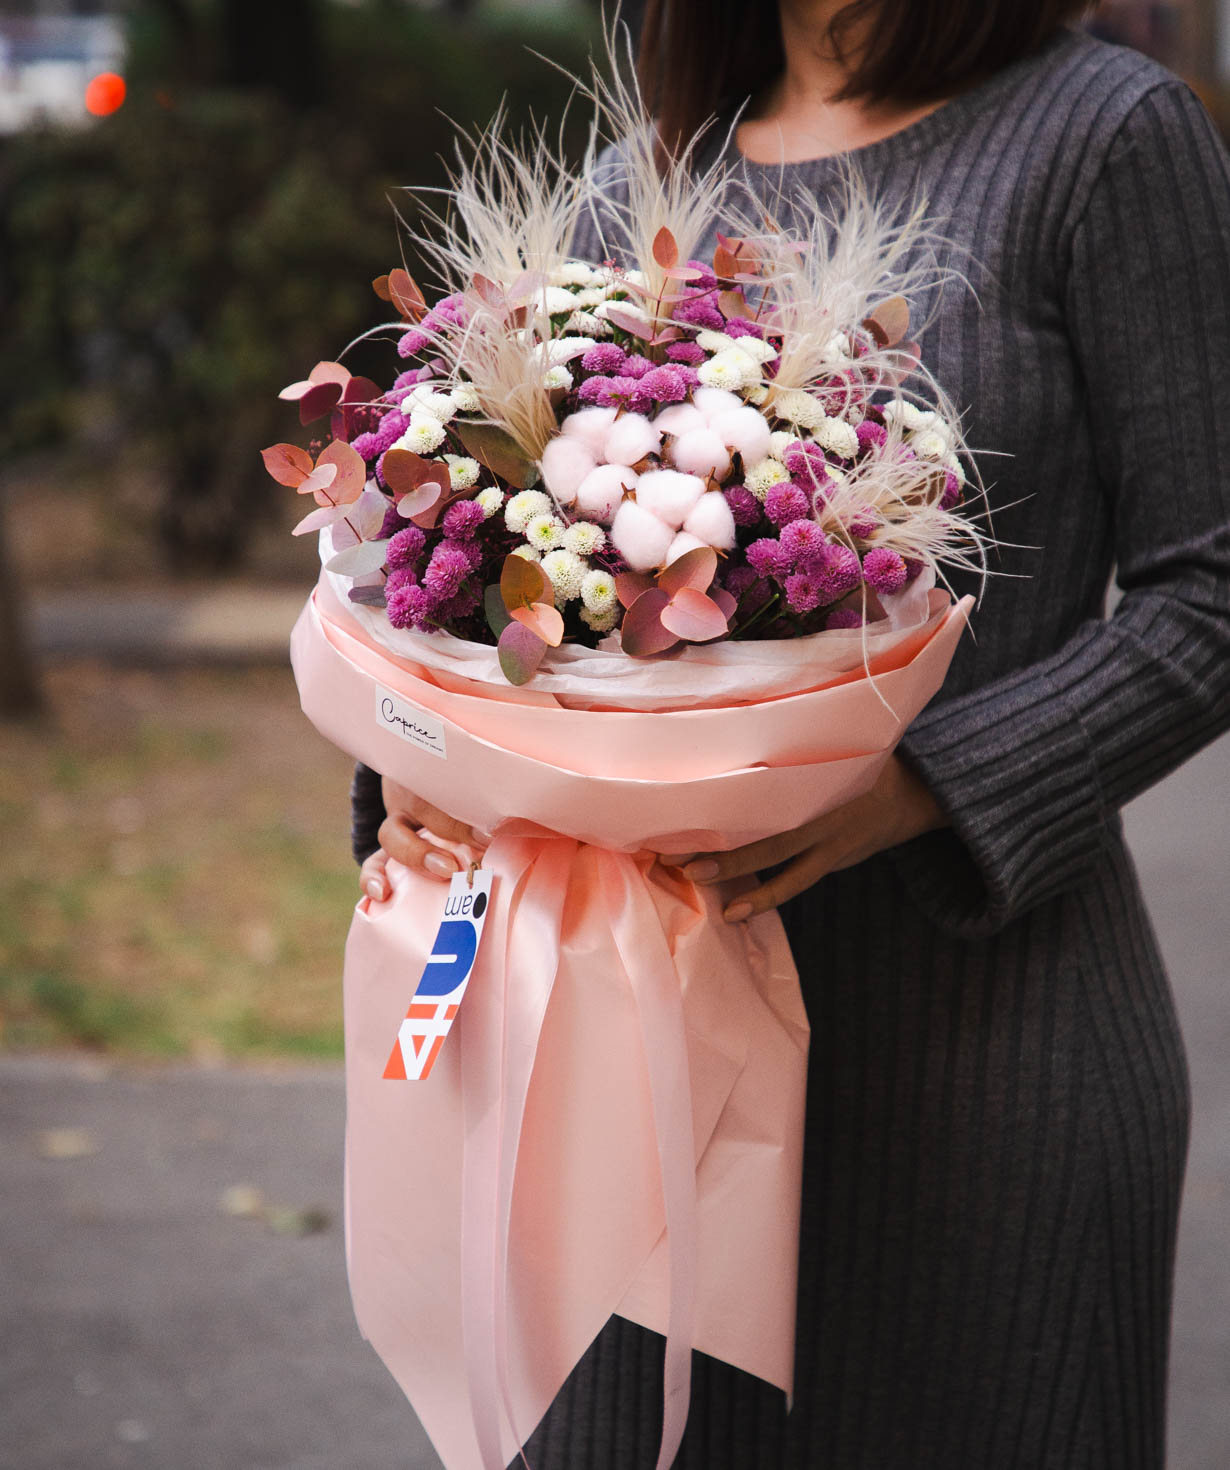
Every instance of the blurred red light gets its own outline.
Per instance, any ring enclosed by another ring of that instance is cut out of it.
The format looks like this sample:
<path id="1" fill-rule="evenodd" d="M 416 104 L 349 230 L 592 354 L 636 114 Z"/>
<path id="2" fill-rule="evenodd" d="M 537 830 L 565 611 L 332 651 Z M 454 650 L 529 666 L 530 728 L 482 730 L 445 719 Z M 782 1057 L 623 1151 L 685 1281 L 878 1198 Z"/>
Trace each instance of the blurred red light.
<path id="1" fill-rule="evenodd" d="M 115 112 L 123 105 L 126 95 L 126 83 L 122 77 L 114 73 L 103 73 L 96 76 L 88 83 L 85 93 L 85 107 L 90 114 L 99 117 L 107 116 Z"/>

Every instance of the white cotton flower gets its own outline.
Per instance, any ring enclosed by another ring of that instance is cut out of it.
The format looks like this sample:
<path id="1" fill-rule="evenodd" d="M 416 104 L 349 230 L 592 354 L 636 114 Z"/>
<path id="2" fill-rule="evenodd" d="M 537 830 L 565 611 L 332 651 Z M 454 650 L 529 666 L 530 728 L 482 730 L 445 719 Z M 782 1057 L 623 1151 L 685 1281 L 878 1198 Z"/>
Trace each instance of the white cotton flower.
<path id="1" fill-rule="evenodd" d="M 612 329 L 609 323 L 587 310 L 574 310 L 563 324 L 564 331 L 598 338 L 611 335 Z"/>
<path id="2" fill-rule="evenodd" d="M 582 354 L 595 344 L 594 337 L 582 334 L 572 334 L 550 339 L 539 345 L 540 353 L 546 357 L 549 365 L 553 366 L 565 363 Z"/>
<path id="3" fill-rule="evenodd" d="M 569 313 L 575 309 L 575 296 L 572 291 L 560 286 L 549 285 L 543 289 L 541 300 L 543 307 L 548 315 L 553 316 Z"/>
<path id="4" fill-rule="evenodd" d="M 734 345 L 746 355 L 750 357 L 758 364 L 763 364 L 771 360 L 779 355 L 779 349 L 771 343 L 750 335 L 746 335 L 735 340 Z"/>
<path id="5" fill-rule="evenodd" d="M 483 511 L 485 518 L 489 519 L 500 510 L 504 502 L 504 492 L 497 488 L 492 487 L 482 490 L 476 498 L 477 503 Z"/>
<path id="6" fill-rule="evenodd" d="M 557 601 L 568 601 L 580 596 L 587 569 L 585 563 L 573 553 L 565 549 L 556 549 L 544 556 L 541 564 L 544 572 L 552 582 Z"/>
<path id="7" fill-rule="evenodd" d="M 587 572 L 580 585 L 580 595 L 586 609 L 595 613 L 603 613 L 614 608 L 617 602 L 617 597 L 614 578 L 608 571 L 598 569 Z"/>
<path id="8" fill-rule="evenodd" d="M 790 476 L 783 463 L 771 457 L 766 457 L 744 471 L 744 485 L 757 499 L 764 500 L 769 489 L 788 480 Z"/>
<path id="9" fill-rule="evenodd" d="M 580 557 L 584 557 L 600 551 L 606 544 L 606 532 L 599 526 L 587 520 L 578 520 L 568 527 L 564 533 L 562 543 L 565 549 Z"/>
<path id="10" fill-rule="evenodd" d="M 507 529 L 515 534 L 523 533 L 531 519 L 549 512 L 553 509 L 553 502 L 547 494 L 537 490 L 524 490 L 513 495 L 505 507 L 505 522 Z"/>
<path id="11" fill-rule="evenodd" d="M 948 452 L 949 446 L 945 437 L 932 429 L 911 435 L 910 446 L 920 458 L 942 461 Z"/>
<path id="12" fill-rule="evenodd" d="M 440 420 L 429 415 L 415 412 L 411 417 L 410 425 L 397 442 L 396 447 L 406 449 L 421 456 L 428 455 L 437 449 L 447 438 L 446 432 Z"/>
<path id="13" fill-rule="evenodd" d="M 715 354 L 736 345 L 735 339 L 723 332 L 714 330 L 702 330 L 695 338 L 695 344 L 708 354 Z"/>
<path id="14" fill-rule="evenodd" d="M 843 419 L 832 417 L 825 417 L 812 430 L 815 441 L 823 449 L 845 459 L 852 459 L 858 454 L 859 442 L 854 428 Z"/>
<path id="15" fill-rule="evenodd" d="M 462 412 L 475 412 L 479 410 L 480 402 L 478 394 L 470 383 L 462 383 L 454 386 L 450 391 L 458 410 Z"/>
<path id="16" fill-rule="evenodd" d="M 544 376 L 543 385 L 547 390 L 570 389 L 574 381 L 572 375 L 564 365 L 560 364 L 553 367 Z"/>
<path id="17" fill-rule="evenodd" d="M 542 556 L 537 550 L 530 546 L 524 544 L 514 548 L 511 554 L 522 558 L 528 561 L 541 564 Z"/>
<path id="18" fill-rule="evenodd" d="M 478 480 L 481 468 L 478 461 L 468 457 L 445 454 L 444 458 L 449 467 L 451 489 L 456 490 L 470 489 Z"/>
<path id="19" fill-rule="evenodd" d="M 809 393 L 803 390 L 793 389 L 779 392 L 773 400 L 772 411 L 779 420 L 810 430 L 822 423 L 826 417 L 823 406 Z"/>
<path id="20" fill-rule="evenodd" d="M 905 431 L 910 432 L 922 427 L 924 423 L 923 414 L 914 404 L 902 399 L 897 399 L 881 406 L 881 411 L 887 420 L 898 422 Z"/>
<path id="21" fill-rule="evenodd" d="M 582 621 L 592 630 L 599 633 L 606 633 L 613 630 L 618 620 L 619 608 L 617 604 L 602 612 L 593 611 L 587 608 L 582 609 L 580 615 Z"/>
<path id="22" fill-rule="evenodd" d="M 525 526 L 524 532 L 527 542 L 543 553 L 561 546 L 565 525 L 559 518 L 549 513 L 541 513 L 532 517 Z"/>
<path id="23" fill-rule="evenodd" d="M 439 392 L 431 390 L 421 394 L 417 388 L 412 395 L 412 413 L 416 415 L 420 413 L 430 416 L 442 423 L 448 422 L 458 412 L 458 405 L 455 396 L 450 392 Z"/>
<path id="24" fill-rule="evenodd" d="M 769 440 L 769 452 L 774 458 L 781 459 L 791 444 L 797 442 L 798 435 L 791 432 L 778 430 L 772 433 Z"/>

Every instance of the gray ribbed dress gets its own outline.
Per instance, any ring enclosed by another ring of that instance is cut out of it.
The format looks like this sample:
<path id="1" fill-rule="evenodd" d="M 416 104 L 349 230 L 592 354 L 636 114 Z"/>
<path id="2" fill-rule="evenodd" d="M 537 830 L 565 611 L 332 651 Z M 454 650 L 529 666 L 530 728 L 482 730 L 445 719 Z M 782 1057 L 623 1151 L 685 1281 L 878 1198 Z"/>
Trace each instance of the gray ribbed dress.
<path id="1" fill-rule="evenodd" d="M 1174 1239 L 1186 1140 L 1188 1084 L 1170 993 L 1122 836 L 1117 809 L 1230 724 L 1230 166 L 1201 105 L 1172 76 L 1136 54 L 1064 30 L 1041 51 L 899 133 L 853 154 L 867 181 L 887 199 L 923 192 L 940 230 L 972 258 L 975 290 L 948 289 L 923 340 L 925 360 L 964 414 L 996 512 L 997 569 L 940 696 L 912 727 L 903 749 L 948 812 L 953 826 L 824 880 L 783 910 L 812 1023 L 794 1402 L 733 1368 L 696 1355 L 690 1425 L 677 1465 L 697 1470 L 1151 1470 L 1163 1466 L 1165 1384 Z M 635 1470 L 653 1466 L 661 1420 L 661 1339 L 614 1318 L 579 1365 L 527 1447 L 533 1470 Z M 373 848 L 379 789 L 360 769 L 355 804 L 357 850 Z M 825 160 L 785 169 L 824 196 L 840 172 Z M 752 193 L 781 186 L 781 170 L 746 166 Z M 1102 611 L 1112 564 L 1124 595 L 1108 621 Z M 605 255 L 593 235 L 577 242 L 578 255 Z"/>

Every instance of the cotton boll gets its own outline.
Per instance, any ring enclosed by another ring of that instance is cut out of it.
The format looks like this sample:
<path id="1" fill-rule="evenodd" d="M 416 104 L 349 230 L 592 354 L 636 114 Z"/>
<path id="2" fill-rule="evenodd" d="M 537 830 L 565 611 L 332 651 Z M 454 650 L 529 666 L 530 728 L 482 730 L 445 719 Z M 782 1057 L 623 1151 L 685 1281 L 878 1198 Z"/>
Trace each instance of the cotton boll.
<path id="1" fill-rule="evenodd" d="M 698 538 L 704 545 L 727 551 L 735 546 L 736 530 L 732 512 L 724 494 L 718 490 L 704 493 L 683 522 L 683 532 Z"/>
<path id="2" fill-rule="evenodd" d="M 771 431 L 767 422 L 759 412 L 749 407 L 741 407 L 713 416 L 710 427 L 728 449 L 739 452 L 745 463 L 754 463 L 766 457 L 770 452 Z"/>
<path id="3" fill-rule="evenodd" d="M 619 507 L 611 528 L 611 541 L 633 570 L 643 572 L 662 565 L 675 537 L 675 530 L 638 502 L 628 500 Z"/>
<path id="4" fill-rule="evenodd" d="M 721 480 L 730 471 L 730 456 L 720 436 L 713 429 L 700 429 L 685 433 L 675 440 L 671 449 L 671 458 L 676 467 L 687 472 L 707 477 L 711 473 Z"/>
<path id="5" fill-rule="evenodd" d="M 704 547 L 708 544 L 704 540 L 685 530 L 676 534 L 669 547 L 665 559 L 665 565 L 669 565 L 689 551 Z"/>
<path id="6" fill-rule="evenodd" d="M 568 416 L 561 425 L 561 431 L 564 436 L 578 440 L 589 449 L 596 463 L 602 458 L 605 437 L 616 418 L 616 410 L 612 408 L 596 407 L 587 407 Z"/>
<path id="7" fill-rule="evenodd" d="M 661 446 L 662 435 L 660 429 L 642 414 L 626 413 L 617 418 L 606 434 L 601 458 L 612 464 L 629 466 L 651 454 L 656 454 Z"/>
<path id="8" fill-rule="evenodd" d="M 575 499 L 578 486 L 595 467 L 595 457 L 584 443 L 575 438 L 560 435 L 549 441 L 543 452 L 541 463 L 543 478 L 547 487 L 561 504 L 570 505 Z"/>
<path id="9" fill-rule="evenodd" d="M 741 398 L 734 392 L 712 387 L 701 387 L 693 393 L 693 404 L 710 424 L 717 415 L 745 406 Z"/>
<path id="10" fill-rule="evenodd" d="M 669 407 L 660 412 L 653 421 L 656 428 L 663 432 L 678 435 L 694 430 L 706 427 L 706 419 L 699 409 L 688 403 L 680 403 Z"/>
<path id="11" fill-rule="evenodd" d="M 624 498 L 625 490 L 637 489 L 638 475 L 624 466 L 604 464 L 598 466 L 587 475 L 577 488 L 575 510 L 584 517 L 609 525 Z"/>
<path id="12" fill-rule="evenodd" d="M 678 529 L 701 497 L 705 492 L 705 482 L 694 475 L 666 469 L 649 471 L 640 476 L 637 485 L 637 503 L 672 529 Z"/>

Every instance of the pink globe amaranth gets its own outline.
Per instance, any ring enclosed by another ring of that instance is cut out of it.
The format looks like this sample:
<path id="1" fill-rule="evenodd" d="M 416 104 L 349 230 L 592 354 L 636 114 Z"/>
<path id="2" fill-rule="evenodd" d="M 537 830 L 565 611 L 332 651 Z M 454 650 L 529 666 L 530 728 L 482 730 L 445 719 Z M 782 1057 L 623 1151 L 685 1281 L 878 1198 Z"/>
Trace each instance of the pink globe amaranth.
<path id="1" fill-rule="evenodd" d="M 759 582 L 760 578 L 752 567 L 745 565 L 736 565 L 726 572 L 723 582 L 724 589 L 737 599 L 742 597 L 748 590 Z"/>
<path id="2" fill-rule="evenodd" d="M 654 363 L 642 355 L 635 354 L 628 356 L 621 370 L 621 375 L 641 379 L 654 369 Z"/>
<path id="3" fill-rule="evenodd" d="M 450 505 L 444 515 L 442 525 L 446 536 L 461 539 L 468 539 L 473 537 L 486 518 L 482 508 L 473 500 L 462 500 Z"/>
<path id="4" fill-rule="evenodd" d="M 788 481 L 771 487 L 767 492 L 764 507 L 766 517 L 776 525 L 785 526 L 809 515 L 809 498 L 796 486 Z"/>
<path id="5" fill-rule="evenodd" d="M 827 563 L 829 548 L 827 538 L 818 524 L 810 519 L 799 518 L 784 526 L 781 532 L 780 541 L 783 551 L 796 569 L 802 572 L 820 572 Z"/>
<path id="6" fill-rule="evenodd" d="M 610 531 L 611 542 L 633 571 L 646 572 L 663 565 L 675 536 L 676 528 L 668 524 L 636 501 L 625 499 L 616 512 Z"/>
<path id="7" fill-rule="evenodd" d="M 397 352 L 400 357 L 407 358 L 417 355 L 427 348 L 431 340 L 428 334 L 418 329 L 412 329 L 403 334 L 400 338 L 397 345 Z"/>
<path id="8" fill-rule="evenodd" d="M 442 600 L 453 597 L 473 568 L 465 548 L 443 540 L 434 550 L 422 579 L 422 584 L 426 591 Z"/>
<path id="9" fill-rule="evenodd" d="M 827 603 L 836 602 L 860 585 L 862 578 L 862 569 L 858 554 L 850 547 L 839 544 L 831 544 L 828 548 L 821 575 L 823 587 L 823 601 Z"/>
<path id="10" fill-rule="evenodd" d="M 939 502 L 941 510 L 946 511 L 953 510 L 962 500 L 962 484 L 956 473 L 949 469 L 945 473 L 945 487 Z"/>
<path id="11" fill-rule="evenodd" d="M 389 622 L 394 628 L 425 628 L 434 616 L 439 600 L 420 585 L 404 584 L 397 587 L 390 593 L 386 586 L 386 605 Z"/>
<path id="12" fill-rule="evenodd" d="M 761 502 L 742 485 L 725 487 L 723 493 L 731 510 L 736 527 L 748 527 L 756 524 L 762 517 L 763 512 Z"/>
<path id="13" fill-rule="evenodd" d="M 817 575 L 801 572 L 787 576 L 784 583 L 788 606 L 792 612 L 804 614 L 812 611 L 821 604 L 822 588 L 820 580 Z"/>
<path id="14" fill-rule="evenodd" d="M 907 579 L 907 570 L 904 559 L 898 552 L 886 547 L 876 547 L 866 553 L 862 561 L 863 576 L 868 586 L 878 593 L 891 594 L 898 592 L 905 586 Z"/>
<path id="15" fill-rule="evenodd" d="M 687 389 L 684 377 L 678 369 L 670 366 L 654 367 L 640 379 L 642 389 L 654 402 L 667 404 L 681 402 L 686 397 Z"/>
<path id="16" fill-rule="evenodd" d="M 887 430 L 882 424 L 869 419 L 866 419 L 857 425 L 855 432 L 862 450 L 883 447 L 887 440 Z"/>
<path id="17" fill-rule="evenodd" d="M 613 380 L 608 376 L 596 375 L 583 381 L 577 389 L 577 398 L 580 403 L 598 405 L 608 407 L 604 400 Z"/>

